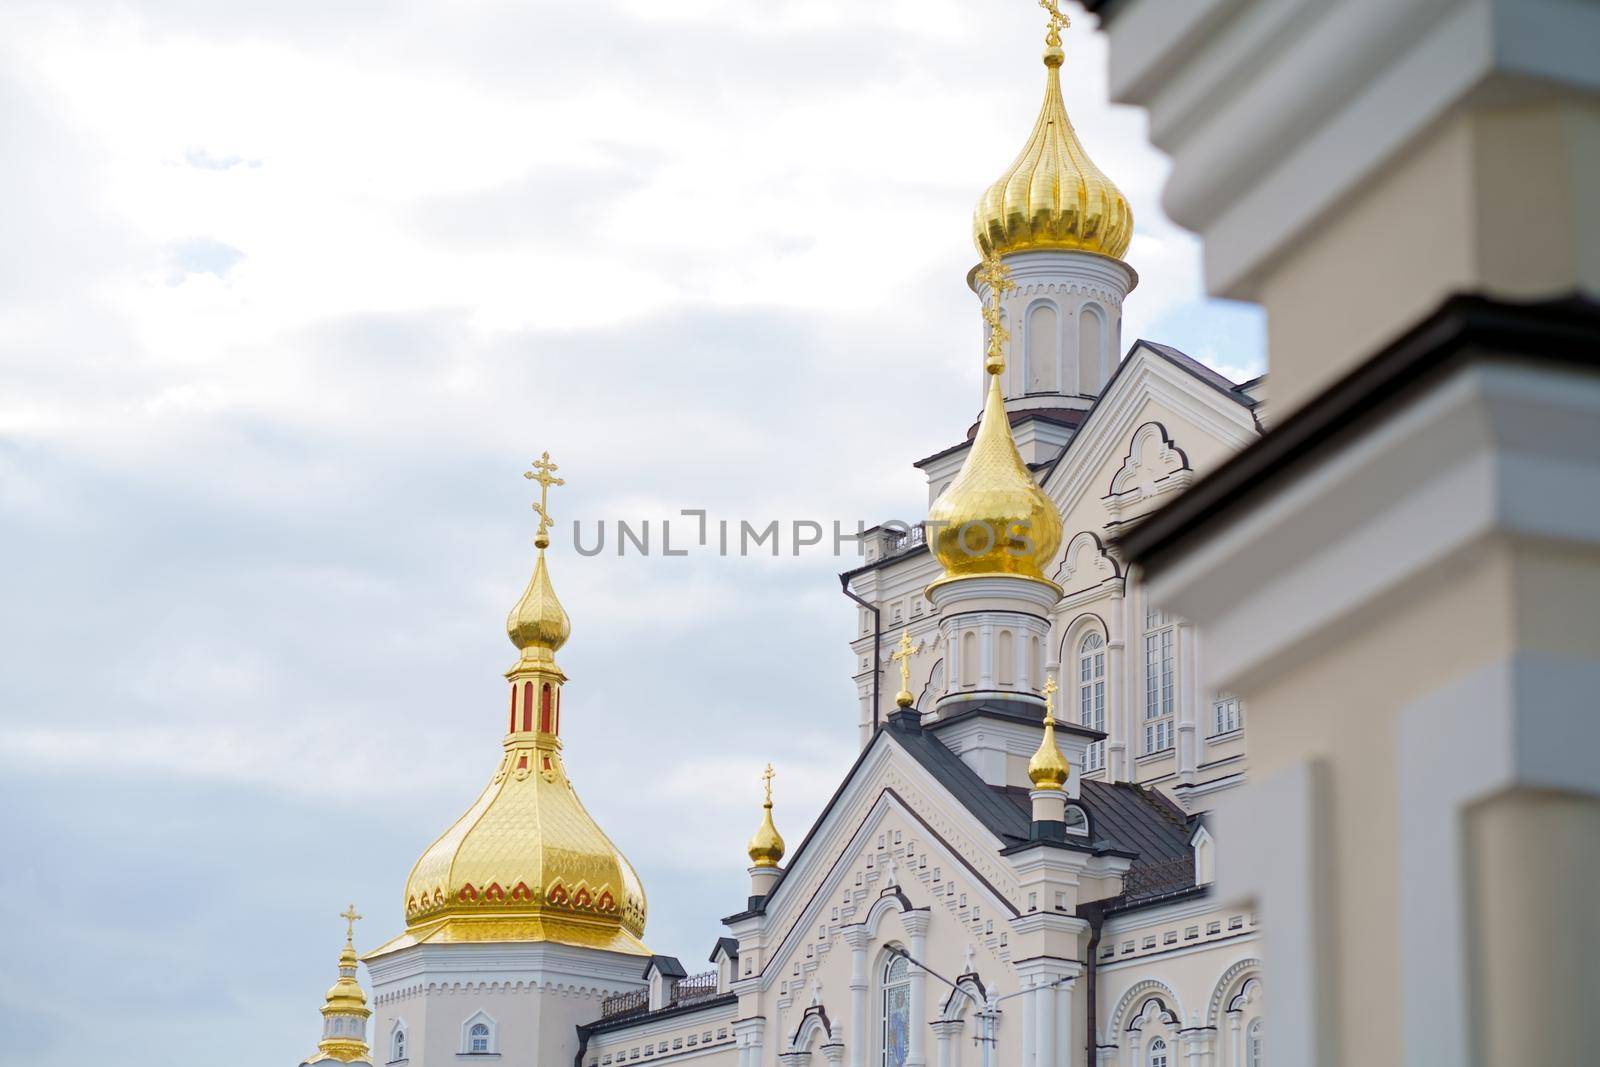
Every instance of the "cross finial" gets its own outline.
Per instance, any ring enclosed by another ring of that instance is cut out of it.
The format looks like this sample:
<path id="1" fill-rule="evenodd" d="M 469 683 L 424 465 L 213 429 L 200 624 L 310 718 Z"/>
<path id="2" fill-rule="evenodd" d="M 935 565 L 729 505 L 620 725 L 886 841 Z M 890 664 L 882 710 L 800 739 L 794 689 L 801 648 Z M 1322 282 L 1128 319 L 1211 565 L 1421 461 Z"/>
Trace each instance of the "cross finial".
<path id="1" fill-rule="evenodd" d="M 1060 30 L 1070 27 L 1070 19 L 1059 9 L 1058 0 L 1039 0 L 1039 6 L 1048 12 L 1049 18 L 1049 25 L 1047 30 L 1046 43 L 1052 47 L 1059 47 L 1061 43 Z"/>
<path id="2" fill-rule="evenodd" d="M 356 913 L 354 905 L 350 904 L 345 912 L 341 913 L 339 917 L 347 920 L 347 941 L 353 941 L 353 930 L 354 922 L 364 918 L 360 914 Z"/>
<path id="3" fill-rule="evenodd" d="M 549 545 L 548 531 L 553 521 L 547 510 L 548 492 L 551 486 L 560 486 L 565 484 L 564 479 L 555 477 L 553 472 L 560 468 L 550 460 L 549 452 L 545 451 L 540 458 L 532 463 L 532 469 L 524 473 L 525 478 L 538 482 L 541 488 L 540 501 L 532 506 L 540 520 L 535 540 L 536 547 L 542 549 Z"/>
<path id="4" fill-rule="evenodd" d="M 1047 680 L 1043 688 L 1043 693 L 1045 697 L 1046 719 L 1053 721 L 1054 695 L 1059 690 L 1054 676 L 1047 676 Z"/>
<path id="5" fill-rule="evenodd" d="M 901 689 L 897 696 L 897 705 L 903 708 L 912 705 L 913 697 L 909 690 L 910 671 L 909 661 L 911 657 L 922 650 L 921 643 L 913 647 L 908 627 L 903 633 L 897 648 L 891 655 L 891 660 L 897 662 L 900 668 L 902 684 Z"/>
<path id="6" fill-rule="evenodd" d="M 765 789 L 765 806 L 770 807 L 772 803 L 772 779 L 776 776 L 772 764 L 768 762 L 762 775 Z"/>
<path id="7" fill-rule="evenodd" d="M 1004 294 L 1014 289 L 1016 284 L 1011 280 L 1010 268 L 1001 261 L 999 256 L 991 250 L 985 253 L 975 276 L 978 281 L 988 286 L 992 300 L 984 305 L 983 316 L 989 328 L 989 336 L 986 351 L 985 369 L 989 374 L 998 375 L 1005 369 L 1005 347 L 1010 335 L 1006 328 L 1003 301 Z"/>

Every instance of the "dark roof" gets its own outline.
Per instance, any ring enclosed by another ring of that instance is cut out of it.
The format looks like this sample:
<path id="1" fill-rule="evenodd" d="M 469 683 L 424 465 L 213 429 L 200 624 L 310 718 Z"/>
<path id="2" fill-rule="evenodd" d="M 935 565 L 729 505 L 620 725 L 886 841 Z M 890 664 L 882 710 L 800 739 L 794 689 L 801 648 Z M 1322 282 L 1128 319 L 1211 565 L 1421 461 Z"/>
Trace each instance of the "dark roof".
<path id="1" fill-rule="evenodd" d="M 581 1024 L 577 1027 L 581 1040 L 594 1033 L 626 1028 L 666 1018 L 726 1007 L 738 1003 L 738 994 L 731 992 L 715 996 L 672 1004 L 656 1010 L 620 1014 L 585 1024 Z"/>
<path id="2" fill-rule="evenodd" d="M 936 733 L 948 726 L 972 718 L 986 718 L 1038 726 L 1042 726 L 1043 706 L 1032 702 L 1000 698 L 966 701 L 955 711 L 926 727 Z M 1107 734 L 1076 724 L 1058 719 L 1056 727 L 1058 731 L 1074 734 L 1091 741 L 1103 740 Z"/>
<path id="3" fill-rule="evenodd" d="M 929 731 L 908 722 L 909 716 L 897 715 L 890 716 L 890 721 L 883 729 L 989 830 L 1008 844 L 1027 841 L 1031 826 L 1031 812 L 1019 808 L 991 786 Z"/>
<path id="4" fill-rule="evenodd" d="M 675 957 L 659 955 L 651 956 L 645 970 L 643 976 L 648 977 L 652 971 L 658 971 L 664 976 L 670 978 L 685 978 L 688 973 L 679 960 Z"/>
<path id="5" fill-rule="evenodd" d="M 1123 5 L 1123 0 L 1079 0 L 1086 10 L 1099 16 L 1103 27 L 1109 20 Z"/>
<path id="6" fill-rule="evenodd" d="M 1087 408 L 1052 407 L 1048 408 L 1025 409 L 1008 412 L 1008 422 L 1014 428 L 1026 422 L 1036 420 L 1075 429 L 1082 424 Z M 919 469 L 932 462 L 968 446 L 975 438 L 981 419 L 969 426 L 964 440 L 916 461 L 912 465 Z"/>
<path id="7" fill-rule="evenodd" d="M 718 938 L 709 957 L 709 961 L 715 962 L 719 951 L 724 952 L 731 960 L 737 960 L 739 956 L 739 943 L 737 939 L 730 937 L 724 936 Z"/>
<path id="8" fill-rule="evenodd" d="M 1600 302 L 1577 296 L 1536 303 L 1515 303 L 1464 294 L 1447 298 L 1435 312 L 1289 415 L 1258 439 L 1116 540 L 1125 557 L 1153 571 L 1185 551 L 1203 530 L 1265 501 L 1324 456 L 1344 447 L 1384 418 L 1388 418 L 1455 369 L 1477 359 L 1496 358 L 1559 363 L 1600 370 Z"/>

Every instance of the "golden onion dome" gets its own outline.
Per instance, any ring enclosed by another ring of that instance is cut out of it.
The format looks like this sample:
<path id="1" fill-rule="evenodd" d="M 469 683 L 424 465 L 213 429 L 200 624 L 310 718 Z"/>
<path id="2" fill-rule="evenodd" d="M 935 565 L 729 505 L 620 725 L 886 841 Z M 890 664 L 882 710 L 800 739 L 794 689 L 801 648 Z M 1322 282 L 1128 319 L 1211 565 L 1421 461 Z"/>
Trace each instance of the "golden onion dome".
<path id="1" fill-rule="evenodd" d="M 1088 156 L 1067 117 L 1058 74 L 1064 57 L 1054 30 L 1043 57 L 1047 72 L 1046 97 L 1031 135 L 1011 167 L 982 194 L 974 210 L 974 241 L 981 253 L 998 255 L 1033 250 L 1080 250 L 1121 258 L 1129 245 L 1133 231 L 1133 215 L 1125 197 Z"/>
<path id="2" fill-rule="evenodd" d="M 769 763 L 763 776 L 766 786 L 766 796 L 763 806 L 763 817 L 760 825 L 748 845 L 748 854 L 753 866 L 764 868 L 776 868 L 784 856 L 786 846 L 774 823 L 772 813 L 771 782 L 773 771 Z"/>
<path id="3" fill-rule="evenodd" d="M 570 635 L 570 622 L 553 589 L 545 560 L 550 520 L 544 506 L 549 486 L 564 484 L 549 473 L 555 469 L 547 454 L 534 467 L 542 487 L 536 567 L 527 588 L 508 618 L 507 630 L 522 654 L 506 675 L 511 687 L 512 710 L 500 760 L 490 780 L 471 807 L 425 851 L 408 875 L 405 891 L 406 934 L 368 955 L 369 960 L 412 944 L 447 941 L 549 942 L 648 956 L 643 941 L 647 899 L 636 871 L 586 810 L 564 770 L 560 734 L 562 674 L 553 657 Z"/>
<path id="4" fill-rule="evenodd" d="M 556 595 L 546 567 L 544 546 L 540 546 L 534 571 L 524 592 L 509 614 L 507 620 L 507 632 L 512 643 L 523 652 L 523 659 L 544 659 L 538 653 L 545 652 L 551 656 L 565 644 L 571 633 L 570 619 Z"/>
<path id="5" fill-rule="evenodd" d="M 944 568 L 944 580 L 981 575 L 1012 575 L 1045 581 L 1044 568 L 1050 563 L 1061 543 L 1062 521 L 1056 506 L 1039 487 L 1015 446 L 997 373 L 991 373 L 985 407 L 978 429 L 959 474 L 930 507 L 927 524 L 932 533 L 932 549 Z"/>
<path id="6" fill-rule="evenodd" d="M 357 979 L 358 957 L 353 945 L 353 922 L 361 917 L 356 915 L 353 907 L 342 915 L 350 924 L 346 942 L 339 955 L 339 977 L 327 992 L 321 1012 L 325 1019 L 324 1036 L 318 1045 L 318 1052 L 304 1062 L 307 1064 L 332 1063 L 370 1063 L 370 1050 L 365 1039 L 365 1022 L 371 1014 L 365 993 Z M 352 1024 L 340 1020 L 354 1020 Z"/>
<path id="7" fill-rule="evenodd" d="M 1053 695 L 1056 691 L 1054 678 L 1049 678 L 1045 689 L 1046 712 L 1043 722 L 1044 729 L 1040 745 L 1030 759 L 1028 766 L 1028 777 L 1036 789 L 1060 790 L 1064 787 L 1070 774 L 1070 766 L 1056 741 Z"/>

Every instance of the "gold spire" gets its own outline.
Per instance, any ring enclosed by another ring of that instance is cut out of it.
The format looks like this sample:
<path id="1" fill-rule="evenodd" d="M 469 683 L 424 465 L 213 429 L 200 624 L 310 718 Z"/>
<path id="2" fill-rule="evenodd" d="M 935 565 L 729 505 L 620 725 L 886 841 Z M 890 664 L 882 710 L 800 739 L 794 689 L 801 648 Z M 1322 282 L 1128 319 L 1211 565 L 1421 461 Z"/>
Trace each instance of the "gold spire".
<path id="1" fill-rule="evenodd" d="M 1058 72 L 1064 60 L 1060 30 L 1070 24 L 1054 0 L 1039 0 L 1050 16 L 1043 59 L 1047 72 L 1045 100 L 1028 141 L 1011 167 L 982 194 L 974 211 L 974 239 L 980 253 L 1002 255 L 1013 252 L 1049 249 L 1081 250 L 1119 258 L 1125 253 L 1133 232 L 1133 217 L 1125 197 L 1088 157 L 1066 114 Z"/>
<path id="2" fill-rule="evenodd" d="M 902 686 L 896 697 L 896 704 L 902 708 L 910 708 L 915 698 L 909 690 L 910 673 L 909 662 L 911 657 L 922 650 L 922 645 L 912 646 L 908 627 L 904 632 L 896 649 L 891 655 L 891 659 L 899 664 Z"/>
<path id="3" fill-rule="evenodd" d="M 1028 776 L 1036 789 L 1046 789 L 1059 790 L 1063 788 L 1070 774 L 1070 767 L 1055 738 L 1054 695 L 1059 689 L 1053 676 L 1048 678 L 1043 690 L 1046 703 L 1046 713 L 1043 721 L 1044 729 L 1040 745 L 1030 760 L 1028 766 Z"/>
<path id="4" fill-rule="evenodd" d="M 986 254 L 978 275 L 990 291 L 992 303 L 985 306 L 985 318 L 991 325 L 985 365 L 990 378 L 984 413 L 960 472 L 930 508 L 927 523 L 933 534 L 931 548 L 944 567 L 944 575 L 935 585 L 958 578 L 982 575 L 1014 575 L 1050 584 L 1044 574 L 1061 542 L 1062 520 L 1053 502 L 1041 491 L 1021 457 L 1012 436 L 998 378 L 1005 365 L 1005 332 L 1000 300 L 1010 284 L 1009 270 L 993 252 Z"/>
<path id="5" fill-rule="evenodd" d="M 327 992 L 321 1012 L 324 1018 L 324 1035 L 318 1046 L 318 1052 L 305 1062 L 311 1064 L 330 1061 L 342 1063 L 370 1062 L 370 1049 L 366 1040 L 366 1022 L 371 1014 L 364 992 L 356 978 L 358 959 L 353 943 L 353 923 L 361 918 L 352 905 L 338 917 L 347 920 L 347 938 L 339 957 L 339 978 Z"/>
<path id="6" fill-rule="evenodd" d="M 785 852 L 785 845 L 773 822 L 772 813 L 772 780 L 775 774 L 769 762 L 762 775 L 765 787 L 762 822 L 749 844 L 748 853 L 754 867 L 773 868 L 777 867 Z"/>
<path id="7" fill-rule="evenodd" d="M 475 803 L 425 851 L 408 876 L 405 892 L 406 933 L 368 955 L 370 960 L 414 944 L 450 942 L 549 942 L 636 955 L 650 955 L 642 941 L 647 901 L 636 871 L 585 809 L 564 770 L 560 732 L 564 676 L 553 658 L 570 633 L 570 623 L 551 586 L 544 559 L 549 540 L 548 489 L 563 482 L 546 452 L 526 476 L 540 484 L 537 565 L 529 585 L 508 620 L 508 631 L 522 655 L 506 674 L 510 691 L 509 719 L 499 764 Z"/>
<path id="8" fill-rule="evenodd" d="M 554 591 L 545 562 L 545 551 L 550 542 L 548 531 L 553 522 L 548 510 L 548 492 L 551 486 L 565 485 L 564 479 L 554 477 L 553 472 L 558 469 L 546 451 L 523 476 L 540 484 L 540 501 L 531 507 L 540 518 L 534 543 L 538 553 L 535 569 L 523 594 L 508 616 L 507 629 L 511 641 L 521 652 L 519 667 L 531 667 L 560 675 L 553 656 L 566 642 L 571 633 L 570 620 Z"/>

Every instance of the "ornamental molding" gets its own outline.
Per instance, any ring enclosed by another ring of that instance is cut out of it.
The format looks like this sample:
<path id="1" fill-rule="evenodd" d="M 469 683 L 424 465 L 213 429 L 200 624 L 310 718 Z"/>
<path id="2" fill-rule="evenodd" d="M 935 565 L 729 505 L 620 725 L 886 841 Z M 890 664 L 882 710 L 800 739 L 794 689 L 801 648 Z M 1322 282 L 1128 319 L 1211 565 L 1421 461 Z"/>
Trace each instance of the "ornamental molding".
<path id="1" fill-rule="evenodd" d="M 1109 1031 L 1103 1044 L 1111 1044 L 1110 1038 L 1134 1028 L 1133 1024 L 1144 1016 L 1147 1002 L 1152 999 L 1161 1000 L 1162 1010 L 1175 1021 L 1182 1018 L 1181 1003 L 1171 987 L 1161 980 L 1150 978 L 1136 983 L 1123 994 L 1108 1019 Z"/>

